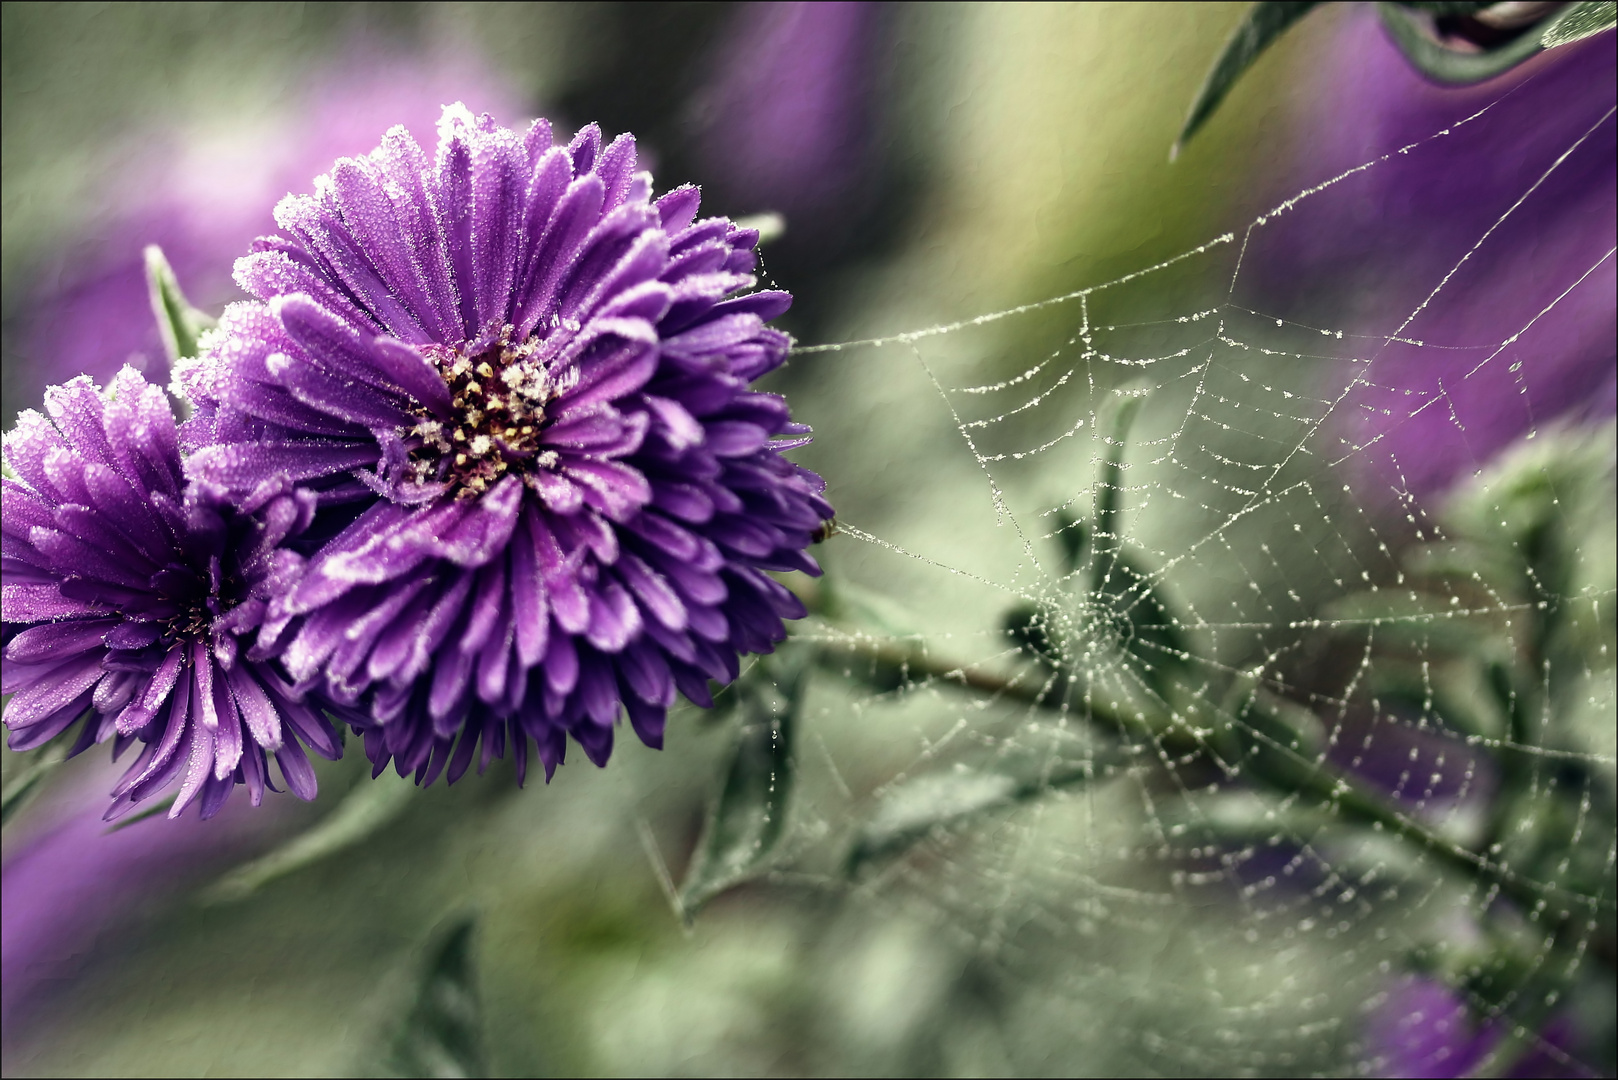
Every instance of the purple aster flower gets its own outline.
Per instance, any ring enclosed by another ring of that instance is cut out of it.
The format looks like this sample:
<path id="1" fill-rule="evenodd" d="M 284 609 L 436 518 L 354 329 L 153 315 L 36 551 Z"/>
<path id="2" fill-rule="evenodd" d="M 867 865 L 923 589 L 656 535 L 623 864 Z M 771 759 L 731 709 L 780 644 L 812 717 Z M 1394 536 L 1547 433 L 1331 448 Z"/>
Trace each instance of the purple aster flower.
<path id="1" fill-rule="evenodd" d="M 181 376 L 199 409 L 189 429 L 195 474 L 242 494 L 286 475 L 353 522 L 310 559 L 300 584 L 271 607 L 257 646 L 277 650 L 301 686 L 321 682 L 359 730 L 378 772 L 392 759 L 401 775 L 460 777 L 480 747 L 483 765 L 512 743 L 521 778 L 531 738 L 550 776 L 571 733 L 595 763 L 606 761 L 621 708 L 642 740 L 657 747 L 675 691 L 709 705 L 708 679 L 733 680 L 741 652 L 768 652 L 803 606 L 765 570 L 819 572 L 804 550 L 829 510 L 820 479 L 781 456 L 805 440 L 782 399 L 747 387 L 783 362 L 790 340 L 764 324 L 789 306 L 787 293 L 751 289 L 757 234 L 722 219 L 697 220 L 698 190 L 683 186 L 654 201 L 628 135 L 605 146 L 595 125 L 558 147 L 543 120 L 519 134 L 456 105 L 446 108 L 434 160 L 399 127 L 367 158 L 341 160 L 310 196 L 288 196 L 276 211 L 287 237 L 264 238 L 236 267 L 239 284 L 266 302 L 228 308 L 211 353 Z"/>
<path id="2" fill-rule="evenodd" d="M 3 673 L 10 747 L 32 750 L 80 723 L 70 754 L 112 739 L 115 759 L 137 742 L 143 747 L 115 790 L 109 820 L 178 782 L 171 818 L 200 798 L 202 817 L 215 815 L 236 784 L 246 784 L 256 805 L 271 782 L 267 756 L 273 755 L 290 790 L 307 800 L 315 795 L 315 776 L 299 741 L 331 759 L 340 753 L 333 729 L 265 662 L 238 647 L 239 635 L 256 628 L 279 581 L 295 569 L 297 556 L 277 546 L 310 523 L 315 499 L 282 481 L 261 485 L 236 509 L 206 484 L 184 484 L 175 420 L 163 392 L 126 367 L 104 397 L 86 375 L 46 391 L 47 418 L 30 409 L 4 441 L 4 459 L 15 475 L 3 479 L 4 584 L 0 599 L 4 630 Z"/>

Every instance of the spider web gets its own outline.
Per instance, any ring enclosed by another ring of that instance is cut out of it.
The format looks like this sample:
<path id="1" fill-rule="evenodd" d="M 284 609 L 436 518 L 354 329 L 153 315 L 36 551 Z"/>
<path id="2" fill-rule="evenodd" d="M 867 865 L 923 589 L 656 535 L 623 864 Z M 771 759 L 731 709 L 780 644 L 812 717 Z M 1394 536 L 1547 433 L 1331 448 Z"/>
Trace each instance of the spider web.
<path id="1" fill-rule="evenodd" d="M 1246 225 L 1167 261 L 1081 291 L 924 330 L 797 349 L 837 377 L 884 379 L 906 442 L 872 431 L 827 475 L 884 474 L 827 549 L 834 613 L 806 633 L 849 677 L 816 681 L 804 710 L 799 845 L 782 877 L 850 891 L 849 949 L 871 949 L 882 919 L 911 926 L 898 967 L 949 973 L 905 986 L 940 1069 L 1140 1074 L 1375 1073 L 1426 1065 L 1503 1070 L 1533 1054 L 1574 1075 L 1599 1073 L 1566 1036 L 1581 999 L 1611 1006 L 1589 953 L 1612 947 L 1613 720 L 1612 426 L 1582 434 L 1535 420 L 1541 388 L 1517 349 L 1615 256 L 1570 271 L 1556 296 L 1500 341 L 1422 340 L 1424 314 L 1469 285 L 1472 261 L 1614 114 L 1609 109 L 1503 206 L 1444 274 L 1387 311 L 1347 313 L 1341 298 L 1292 301 L 1252 267 L 1309 214 L 1338 213 L 1378 171 L 1401 167 L 1464 127 L 1490 124 L 1492 106 L 1291 197 Z M 1434 354 L 1463 359 L 1461 381 L 1486 381 L 1520 403 L 1528 437 L 1500 456 L 1476 447 L 1451 383 L 1412 390 L 1407 366 Z M 1551 492 L 1550 528 L 1570 536 L 1567 574 L 1550 583 L 1507 522 L 1535 481 Z M 1460 460 L 1449 490 L 1415 490 L 1398 432 L 1439 416 Z M 1061 345 L 1031 363 L 1006 365 L 1018 325 L 1055 317 L 1068 328 Z M 875 855 L 853 875 L 816 853 L 852 833 Z M 1527 647 L 1548 609 L 1565 621 L 1559 646 Z M 1391 812 L 1378 822 L 1350 813 L 1351 786 Z"/>

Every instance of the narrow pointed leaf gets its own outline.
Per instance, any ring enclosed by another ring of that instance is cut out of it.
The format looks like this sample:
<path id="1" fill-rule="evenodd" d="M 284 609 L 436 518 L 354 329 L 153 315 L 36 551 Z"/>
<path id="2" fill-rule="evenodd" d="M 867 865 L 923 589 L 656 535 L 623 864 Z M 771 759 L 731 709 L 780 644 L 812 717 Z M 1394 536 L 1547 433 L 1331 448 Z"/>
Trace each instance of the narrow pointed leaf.
<path id="1" fill-rule="evenodd" d="M 896 858 L 927 837 L 1027 797 L 1024 788 L 1014 777 L 988 770 L 964 769 L 919 777 L 892 790 L 856 834 L 845 862 L 846 871 L 851 877 L 876 860 Z"/>
<path id="2" fill-rule="evenodd" d="M 109 834 L 127 828 L 150 818 L 168 813 L 177 798 L 177 794 L 172 794 L 151 804 L 116 821 L 104 831 Z"/>
<path id="3" fill-rule="evenodd" d="M 1543 32 L 1540 43 L 1543 48 L 1550 49 L 1575 42 L 1612 28 L 1618 24 L 1618 0 L 1586 0 L 1572 5 L 1557 17 L 1553 19 Z"/>
<path id="4" fill-rule="evenodd" d="M 230 871 L 203 893 L 203 903 L 218 903 L 243 899 L 267 883 L 322 860 L 363 840 L 390 822 L 403 811 L 415 789 L 410 780 L 385 774 L 373 781 L 362 781 L 342 799 L 333 811 L 308 830 L 265 855 Z"/>
<path id="5" fill-rule="evenodd" d="M 856 625 L 874 632 L 895 637 L 914 637 L 920 634 L 918 619 L 895 600 L 881 593 L 863 587 L 855 583 L 823 577 L 816 583 L 817 597 L 815 608 L 817 612 L 837 621 Z"/>
<path id="6" fill-rule="evenodd" d="M 1066 571 L 1070 573 L 1080 567 L 1082 555 L 1090 532 L 1086 523 L 1063 511 L 1057 517 L 1058 525 L 1055 536 L 1061 548 Z"/>
<path id="7" fill-rule="evenodd" d="M 198 356 L 201 334 L 215 325 L 215 320 L 190 304 L 184 295 L 173 271 L 161 249 L 155 245 L 149 245 L 144 252 L 150 299 L 170 361 Z"/>
<path id="8" fill-rule="evenodd" d="M 1109 739 L 1081 743 L 1067 730 L 1054 728 L 1044 745 L 1036 739 L 1026 752 L 981 765 L 958 764 L 949 770 L 931 772 L 897 785 L 887 793 L 869 819 L 855 833 L 843 865 L 851 878 L 874 864 L 896 859 L 927 838 L 970 826 L 997 811 L 1064 789 L 1071 789 L 1110 775 L 1123 754 L 1122 747 Z"/>
<path id="9" fill-rule="evenodd" d="M 1147 682 L 1161 695 L 1166 691 L 1174 668 L 1182 662 L 1187 646 L 1176 619 L 1149 574 L 1123 547 L 1120 501 L 1124 487 L 1123 457 L 1130 432 L 1145 399 L 1131 396 L 1121 403 L 1112 421 L 1108 454 L 1097 493 L 1096 519 L 1092 537 L 1094 548 L 1092 593 L 1100 610 L 1112 610 L 1124 646 L 1144 667 Z"/>
<path id="10" fill-rule="evenodd" d="M 1095 525 L 1092 536 L 1097 556 L 1095 570 L 1098 581 L 1104 579 L 1110 570 L 1114 556 L 1120 545 L 1119 505 L 1123 488 L 1123 457 L 1130 431 L 1144 400 L 1141 396 L 1130 396 L 1123 399 L 1116 409 L 1109 434 L 1108 455 L 1097 490 Z"/>
<path id="11" fill-rule="evenodd" d="M 9 822 L 16 813 L 25 806 L 32 796 L 37 793 L 65 759 L 61 746 L 54 746 L 42 752 L 34 761 L 20 770 L 0 791 L 0 825 Z"/>
<path id="12" fill-rule="evenodd" d="M 779 653 L 759 662 L 756 675 L 737 684 L 740 725 L 721 790 L 677 898 L 688 921 L 708 900 L 758 873 L 768 862 L 785 831 L 787 807 L 795 778 L 794 742 L 797 714 L 811 658 L 801 655 L 789 657 Z"/>
<path id="13" fill-rule="evenodd" d="M 1181 629 L 1182 622 L 1174 616 L 1149 574 L 1124 552 L 1116 557 L 1109 585 L 1108 604 L 1123 617 L 1117 620 L 1124 634 L 1123 647 L 1141 664 L 1143 677 L 1159 696 L 1165 696 L 1175 674 L 1188 658 L 1188 646 Z"/>
<path id="14" fill-rule="evenodd" d="M 738 229 L 751 229 L 759 231 L 758 248 L 780 239 L 786 232 L 786 221 L 782 214 L 775 212 L 767 212 L 736 219 L 733 223 Z"/>
<path id="15" fill-rule="evenodd" d="M 1367 633 L 1373 633 L 1378 644 L 1384 648 L 1394 647 L 1411 650 L 1413 654 L 1486 656 L 1489 628 L 1449 603 L 1446 596 L 1433 592 L 1384 590 L 1351 594 L 1326 604 L 1322 613 L 1336 634 L 1362 641 Z"/>
<path id="16" fill-rule="evenodd" d="M 469 915 L 458 918 L 439 938 L 419 979 L 414 1006 L 395 1036 L 388 1055 L 390 1071 L 404 1077 L 479 1077 L 487 1075 L 482 1012 L 472 952 L 476 919 Z"/>
<path id="17" fill-rule="evenodd" d="M 1444 47 L 1431 37 L 1427 29 L 1428 15 L 1404 5 L 1383 2 L 1378 7 L 1383 24 L 1407 60 L 1421 73 L 1438 82 L 1460 85 L 1482 82 L 1506 72 L 1542 50 L 1540 35 L 1530 30 L 1499 47 L 1485 52 L 1462 52 Z"/>
<path id="18" fill-rule="evenodd" d="M 1209 839 L 1233 849 L 1269 846 L 1281 840 L 1307 840 L 1319 837 L 1323 829 L 1337 827 L 1348 833 L 1348 829 L 1320 804 L 1236 788 L 1229 792 L 1209 797 L 1193 806 L 1183 802 L 1166 805 L 1163 811 L 1164 828 L 1175 830 L 1174 835 Z"/>
<path id="19" fill-rule="evenodd" d="M 1280 0 L 1270 0 L 1254 4 L 1228 40 L 1218 59 L 1208 73 L 1193 103 L 1170 156 L 1173 161 L 1189 139 L 1210 117 L 1240 77 L 1264 51 L 1289 28 L 1319 4 L 1312 2 L 1284 2 Z"/>

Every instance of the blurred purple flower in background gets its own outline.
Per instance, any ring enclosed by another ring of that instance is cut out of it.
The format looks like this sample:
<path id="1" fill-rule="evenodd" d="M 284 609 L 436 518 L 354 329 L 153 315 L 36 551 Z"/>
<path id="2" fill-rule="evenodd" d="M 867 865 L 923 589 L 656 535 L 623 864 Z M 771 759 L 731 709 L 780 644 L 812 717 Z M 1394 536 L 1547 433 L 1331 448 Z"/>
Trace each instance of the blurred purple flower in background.
<path id="1" fill-rule="evenodd" d="M 1479 1023 L 1460 993 L 1435 978 L 1423 974 L 1400 977 L 1386 992 L 1383 1000 L 1368 1016 L 1365 1029 L 1367 1058 L 1380 1077 L 1445 1078 L 1471 1076 L 1502 1041 L 1502 1024 Z M 1569 1039 L 1568 1025 L 1560 1017 L 1543 1026 L 1538 1036 L 1519 1049 L 1504 1051 L 1511 1057 L 1497 1075 L 1516 1077 L 1573 1077 L 1591 1074 L 1563 1051 Z"/>
<path id="2" fill-rule="evenodd" d="M 1509 442 L 1556 418 L 1587 419 L 1613 414 L 1615 391 L 1615 186 L 1618 134 L 1612 115 L 1618 41 L 1612 33 L 1544 53 L 1500 79 L 1461 89 L 1426 82 L 1385 37 L 1371 4 L 1343 11 L 1303 119 L 1298 171 L 1285 181 L 1295 190 L 1385 155 L 1390 159 L 1302 202 L 1253 238 L 1249 297 L 1268 313 L 1369 336 L 1355 356 L 1370 360 L 1366 386 L 1337 409 L 1345 451 L 1361 445 L 1372 487 L 1426 496 L 1479 467 Z M 1465 256 L 1465 263 L 1407 326 L 1401 326 Z M 1393 332 L 1424 345 L 1380 341 Z"/>
<path id="3" fill-rule="evenodd" d="M 124 766 L 98 762 L 83 774 L 46 795 L 21 826 L 24 831 L 0 878 L 0 1025 L 10 1046 L 21 1032 L 11 1025 L 26 1022 L 43 985 L 74 978 L 79 966 L 97 952 L 100 939 L 230 865 L 256 853 L 281 836 L 298 817 L 290 800 L 274 800 L 274 805 L 256 809 L 243 799 L 232 800 L 209 822 L 193 814 L 176 821 L 150 819 L 110 833 L 103 817 L 108 791 L 116 782 Z"/>
<path id="4" fill-rule="evenodd" d="M 874 2 L 742 4 L 719 42 L 711 68 L 720 74 L 695 94 L 696 156 L 705 184 L 729 205 L 745 212 L 775 211 L 786 217 L 789 242 L 803 238 L 819 246 L 835 246 L 855 224 L 873 194 L 870 169 L 879 120 L 876 109 L 884 13 Z"/>
<path id="5" fill-rule="evenodd" d="M 1388 991 L 1384 1002 L 1369 1016 L 1367 1030 L 1369 1059 L 1378 1066 L 1378 1075 L 1392 1077 L 1435 1078 L 1467 1076 L 1484 1058 L 1499 1040 L 1498 1032 L 1488 1028 L 1479 1030 L 1467 1006 L 1456 992 L 1433 978 L 1407 975 Z"/>
<path id="6" fill-rule="evenodd" d="M 273 230 L 272 207 L 285 192 L 302 189 L 337 157 L 367 151 L 387 128 L 399 123 L 424 136 L 430 135 L 444 102 L 461 99 L 513 121 L 521 110 L 519 96 L 480 56 L 448 47 L 422 55 L 395 52 L 364 41 L 351 44 L 338 58 L 313 74 L 303 95 L 260 126 L 207 131 L 144 130 L 106 180 L 108 209 L 83 236 L 65 247 L 59 264 L 40 273 L 40 285 L 23 306 L 20 355 L 28 374 L 15 385 L 19 401 L 37 401 L 46 386 L 85 372 L 102 384 L 125 363 L 133 363 L 155 382 L 166 382 L 164 351 L 151 312 L 141 252 L 146 244 L 161 246 L 192 301 L 211 311 L 240 294 L 230 279 L 231 265 L 256 236 Z"/>

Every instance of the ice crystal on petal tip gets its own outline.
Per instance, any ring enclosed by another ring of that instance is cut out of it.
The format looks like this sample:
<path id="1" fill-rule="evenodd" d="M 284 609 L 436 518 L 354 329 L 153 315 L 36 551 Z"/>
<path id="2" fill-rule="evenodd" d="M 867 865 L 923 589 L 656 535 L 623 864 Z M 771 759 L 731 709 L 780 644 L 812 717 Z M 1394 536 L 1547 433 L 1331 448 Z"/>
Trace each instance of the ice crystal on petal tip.
<path id="1" fill-rule="evenodd" d="M 185 482 L 174 415 L 163 391 L 126 367 L 104 395 L 85 375 L 46 392 L 46 415 L 26 411 L 4 442 L 8 474 L 3 481 L 4 587 L 0 597 L 6 725 L 12 750 L 33 749 L 80 723 L 70 754 L 111 739 L 115 758 L 138 742 L 142 748 L 113 793 L 110 820 L 177 784 L 171 818 L 198 800 L 203 818 L 216 813 L 236 786 L 245 784 L 256 806 L 272 782 L 267 760 L 273 756 L 288 787 L 303 799 L 315 796 L 315 777 L 303 746 L 331 759 L 340 746 L 328 720 L 247 644 L 274 596 L 296 576 L 299 558 L 279 545 L 311 522 L 316 499 L 278 478 L 259 485 L 243 499 L 229 500 L 217 485 Z"/>
<path id="2" fill-rule="evenodd" d="M 238 282 L 262 301 L 228 308 L 204 361 L 182 375 L 198 411 L 184 433 L 195 475 L 241 494 L 284 475 L 350 523 L 310 558 L 304 578 L 269 610 L 261 647 L 277 649 L 299 685 L 320 681 L 364 738 L 371 761 L 428 782 L 513 750 L 521 778 L 532 739 L 548 776 L 563 756 L 567 734 L 602 764 L 624 713 L 642 740 L 657 747 L 675 691 L 708 705 L 708 681 L 735 679 L 740 653 L 770 652 L 802 605 L 765 571 L 819 571 L 805 550 L 829 509 L 820 478 L 781 456 L 806 440 L 781 397 L 749 390 L 749 383 L 783 363 L 790 339 L 764 324 L 789 306 L 788 293 L 753 290 L 757 234 L 723 219 L 698 219 L 698 190 L 684 186 L 655 199 L 628 135 L 606 144 L 593 124 L 560 146 L 543 120 L 519 134 L 456 105 L 445 108 L 434 158 L 396 127 L 367 158 L 342 160 L 305 196 L 287 196 L 276 212 L 286 236 L 261 239 L 237 267 Z"/>

